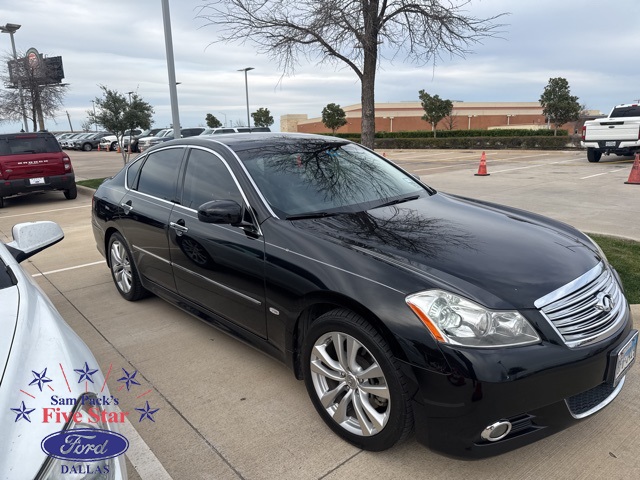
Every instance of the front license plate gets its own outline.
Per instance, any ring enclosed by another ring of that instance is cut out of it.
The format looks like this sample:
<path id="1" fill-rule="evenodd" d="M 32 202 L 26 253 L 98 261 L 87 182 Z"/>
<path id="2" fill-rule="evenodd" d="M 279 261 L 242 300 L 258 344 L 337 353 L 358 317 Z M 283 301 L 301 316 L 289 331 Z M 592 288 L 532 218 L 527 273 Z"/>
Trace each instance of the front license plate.
<path id="1" fill-rule="evenodd" d="M 605 146 L 610 147 L 614 147 L 616 146 L 616 142 L 614 141 L 607 141 L 605 144 Z"/>
<path id="2" fill-rule="evenodd" d="M 33 178 L 29 179 L 30 184 L 33 185 L 43 184 L 45 183 L 45 179 L 42 177 L 35 177 L 37 178 Z"/>
<path id="3" fill-rule="evenodd" d="M 632 337 L 624 345 L 617 354 L 614 378 L 614 387 L 631 366 L 635 359 L 638 341 L 638 332 L 636 331 Z"/>

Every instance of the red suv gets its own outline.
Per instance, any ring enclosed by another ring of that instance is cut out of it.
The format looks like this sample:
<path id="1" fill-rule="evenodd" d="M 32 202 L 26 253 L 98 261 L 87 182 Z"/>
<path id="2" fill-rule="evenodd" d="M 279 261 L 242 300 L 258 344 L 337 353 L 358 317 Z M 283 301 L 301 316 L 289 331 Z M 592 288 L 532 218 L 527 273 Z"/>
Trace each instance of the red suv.
<path id="1" fill-rule="evenodd" d="M 29 133 L 0 134 L 0 208 L 4 207 L 4 197 L 22 193 L 47 190 L 62 190 L 67 199 L 75 199 L 77 195 L 74 172 L 69 156 L 63 152 L 57 140 L 51 133 L 45 132 Z"/>

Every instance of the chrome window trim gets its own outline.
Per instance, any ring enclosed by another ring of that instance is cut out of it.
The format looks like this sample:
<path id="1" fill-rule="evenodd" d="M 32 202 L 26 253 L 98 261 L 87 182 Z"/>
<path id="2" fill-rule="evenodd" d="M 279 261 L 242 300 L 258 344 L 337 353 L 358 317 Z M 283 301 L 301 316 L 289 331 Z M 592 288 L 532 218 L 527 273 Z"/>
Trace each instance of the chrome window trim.
<path id="1" fill-rule="evenodd" d="M 214 285 L 224 290 L 234 294 L 243 298 L 244 299 L 249 301 L 254 304 L 258 305 L 262 305 L 262 302 L 256 299 L 213 280 L 207 277 L 172 262 L 171 265 L 176 268 L 192 275 L 198 278 Z"/>
<path id="2" fill-rule="evenodd" d="M 593 407 L 587 411 L 580 414 L 574 414 L 569 406 L 568 402 L 565 398 L 565 403 L 569 412 L 573 418 L 577 419 L 581 419 L 591 415 L 606 407 L 609 404 L 616 398 L 622 389 L 626 379 L 625 375 L 620 381 L 617 386 L 611 394 L 604 400 L 599 404 Z"/>
<path id="3" fill-rule="evenodd" d="M 252 186 L 254 190 L 258 195 L 266 209 L 268 210 L 272 217 L 276 219 L 280 219 L 272 209 L 250 174 L 242 161 L 238 156 L 234 150 L 233 150 L 227 145 L 223 143 L 217 141 L 215 142 L 219 144 L 227 149 L 235 158 L 240 167 L 244 172 Z"/>
<path id="4" fill-rule="evenodd" d="M 253 208 L 249 202 L 246 195 L 237 178 L 230 167 L 227 161 L 217 152 L 209 148 L 198 145 L 187 145 L 187 148 L 202 150 L 212 154 L 222 162 L 231 176 L 235 184 L 239 191 L 256 228 L 257 228 L 257 234 L 262 237 L 263 235 L 260 225 L 255 216 L 253 210 Z M 191 211 L 196 212 L 196 219 L 197 217 L 197 210 L 177 203 L 181 208 Z M 182 184 L 179 191 L 183 191 L 184 187 Z M 188 155 L 187 157 L 187 168 L 188 166 Z"/>

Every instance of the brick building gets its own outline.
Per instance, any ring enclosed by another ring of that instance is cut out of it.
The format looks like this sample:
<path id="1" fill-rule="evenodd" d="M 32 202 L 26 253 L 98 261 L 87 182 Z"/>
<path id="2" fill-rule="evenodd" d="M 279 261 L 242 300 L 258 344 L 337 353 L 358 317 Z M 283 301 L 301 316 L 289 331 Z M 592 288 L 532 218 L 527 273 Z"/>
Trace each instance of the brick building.
<path id="1" fill-rule="evenodd" d="M 505 128 L 517 128 L 544 129 L 548 127 L 539 102 L 463 102 L 455 101 L 451 117 L 442 120 L 437 126 L 437 130 L 450 130 Z M 421 119 L 424 112 L 420 102 L 401 102 L 397 103 L 376 103 L 376 131 L 392 132 L 426 130 L 431 131 L 431 125 Z M 324 133 L 331 132 L 323 125 L 320 117 L 309 119 L 306 114 L 291 114 L 281 116 L 281 132 Z M 343 108 L 346 114 L 348 123 L 336 132 L 340 133 L 361 133 L 361 104 L 355 104 Z M 573 133 L 574 127 L 571 123 L 563 126 Z"/>

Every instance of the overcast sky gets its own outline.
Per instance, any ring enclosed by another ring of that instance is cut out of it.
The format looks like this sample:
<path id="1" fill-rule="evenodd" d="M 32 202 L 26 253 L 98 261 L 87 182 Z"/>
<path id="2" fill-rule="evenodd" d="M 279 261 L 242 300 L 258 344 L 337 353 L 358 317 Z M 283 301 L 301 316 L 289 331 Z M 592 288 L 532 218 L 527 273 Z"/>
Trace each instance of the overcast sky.
<path id="1" fill-rule="evenodd" d="M 573 93 L 589 108 L 608 112 L 613 105 L 640 99 L 640 64 L 637 60 L 640 38 L 637 20 L 640 16 L 640 0 L 580 0 L 473 0 L 472 5 L 474 15 L 487 16 L 510 11 L 504 19 L 502 39 L 488 39 L 466 58 L 442 59 L 435 68 L 405 63 L 401 59 L 381 64 L 376 83 L 376 102 L 416 101 L 420 89 L 455 101 L 537 101 L 550 77 L 566 77 Z M 23 52 L 32 46 L 47 56 L 62 56 L 66 82 L 70 85 L 64 108 L 55 119 L 46 121 L 48 130 L 68 130 L 67 110 L 75 130 L 80 128 L 93 99 L 100 95 L 99 84 L 124 93 L 133 90 L 155 107 L 154 126 L 166 127 L 171 120 L 161 0 L 0 0 L 0 25 L 15 23 L 23 25 L 15 34 L 16 48 Z M 298 113 L 318 117 L 325 105 L 332 102 L 345 106 L 360 102 L 360 88 L 355 74 L 347 68 L 302 63 L 294 75 L 284 77 L 272 60 L 255 52 L 251 45 L 210 43 L 217 37 L 215 29 L 197 17 L 201 0 L 170 0 L 173 39 L 180 117 L 182 127 L 204 126 L 206 113 L 211 113 L 224 122 L 246 121 L 244 74 L 237 69 L 255 67 L 248 75 L 250 109 L 269 108 L 279 128 L 280 115 Z M 9 34 L 0 36 L 0 52 L 7 54 L 11 51 Z M 0 131 L 14 131 L 20 128 L 20 123 L 2 123 Z"/>

